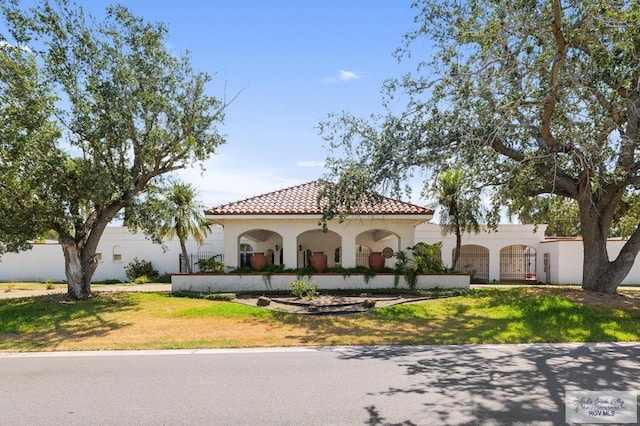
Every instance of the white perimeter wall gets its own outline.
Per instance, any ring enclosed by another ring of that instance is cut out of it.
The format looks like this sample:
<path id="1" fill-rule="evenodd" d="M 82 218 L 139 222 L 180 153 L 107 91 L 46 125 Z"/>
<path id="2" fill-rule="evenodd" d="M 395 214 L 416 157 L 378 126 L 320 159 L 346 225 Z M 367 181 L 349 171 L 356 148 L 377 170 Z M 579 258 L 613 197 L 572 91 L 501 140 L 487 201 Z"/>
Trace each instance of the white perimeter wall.
<path id="1" fill-rule="evenodd" d="M 524 245 L 533 247 L 536 251 L 536 277 L 544 277 L 543 257 L 540 253 L 541 243 L 545 239 L 544 235 L 546 225 L 536 227 L 532 225 L 500 225 L 497 232 L 481 232 L 477 234 L 465 234 L 462 238 L 462 245 L 472 244 L 486 247 L 489 251 L 489 281 L 500 280 L 500 250 L 505 247 L 516 245 Z M 442 259 L 446 266 L 452 266 L 453 252 L 455 245 L 455 236 L 451 234 L 443 235 L 440 226 L 436 224 L 424 224 L 416 227 L 416 242 L 424 242 L 430 244 L 442 242 Z"/>
<path id="2" fill-rule="evenodd" d="M 394 274 L 377 274 L 366 282 L 362 275 L 353 275 L 345 278 L 340 274 L 316 274 L 311 276 L 299 278 L 293 274 L 272 274 L 268 281 L 263 274 L 245 274 L 241 275 L 217 274 L 178 274 L 172 276 L 172 291 L 217 292 L 280 290 L 290 290 L 290 283 L 299 279 L 307 283 L 314 282 L 321 289 L 348 289 L 393 288 L 395 280 Z M 465 274 L 448 274 L 444 275 L 428 274 L 420 274 L 415 288 L 421 289 L 442 288 L 469 288 L 470 282 L 470 276 Z M 398 288 L 408 288 L 404 277 L 400 277 Z"/>
<path id="3" fill-rule="evenodd" d="M 177 239 L 165 242 L 166 252 L 161 245 L 154 244 L 141 233 L 133 234 L 123 227 L 107 227 L 98 246 L 97 253 L 101 253 L 102 258 L 92 280 L 99 281 L 110 279 L 117 279 L 121 281 L 126 281 L 125 268 L 135 258 L 152 262 L 154 268 L 161 273 L 174 273 L 179 271 L 178 257 L 181 251 L 179 243 Z M 44 281 L 49 278 L 55 281 L 61 281 L 66 280 L 64 268 L 64 258 L 61 246 L 55 242 L 44 244 L 35 244 L 31 250 L 20 253 L 8 253 L 0 257 L 0 282 L 17 281 Z M 206 241 L 199 249 L 217 253 L 223 253 L 223 236 L 221 227 L 215 226 Z M 187 249 L 188 253 L 196 253 L 200 247 L 193 241 L 187 241 Z M 120 254 L 120 260 L 114 260 L 114 254 Z"/>
<path id="4" fill-rule="evenodd" d="M 532 225 L 500 225 L 498 232 L 464 235 L 462 244 L 473 244 L 487 247 L 490 251 L 490 280 L 499 280 L 500 272 L 500 264 L 499 253 L 501 248 L 512 245 L 527 245 L 535 248 L 537 255 L 537 280 L 545 283 L 544 254 L 550 253 L 550 282 L 556 284 L 572 284 L 581 282 L 583 253 L 581 241 L 555 240 L 544 240 L 544 227 L 539 227 L 535 233 Z M 97 251 L 102 254 L 102 259 L 94 276 L 94 280 L 116 279 L 126 281 L 124 268 L 135 258 L 151 261 L 156 269 L 161 273 L 175 273 L 179 272 L 178 257 L 180 250 L 178 240 L 165 242 L 168 248 L 166 252 L 158 245 L 152 243 L 141 234 L 131 234 L 125 227 L 107 227 Z M 60 246 L 54 243 L 36 244 L 32 250 L 18 254 L 8 253 L 0 257 L 0 281 L 44 281 L 48 278 L 57 281 L 65 280 L 63 255 Z M 451 266 L 452 252 L 456 240 L 451 235 L 443 236 L 438 225 L 432 224 L 424 224 L 415 227 L 415 242 L 423 241 L 428 243 L 443 242 L 442 253 L 444 263 Z M 223 253 L 223 227 L 215 226 L 201 249 L 215 253 Z M 637 260 L 630 273 L 623 283 L 628 284 L 640 284 L 640 260 Z M 616 256 L 625 242 L 612 240 L 609 244 L 610 256 Z M 188 253 L 196 253 L 199 248 L 194 241 L 188 241 L 187 246 Z M 113 261 L 114 250 L 121 253 L 121 261 Z"/>
<path id="5" fill-rule="evenodd" d="M 554 283 L 571 284 L 580 284 L 582 280 L 583 246 L 582 241 L 578 240 L 549 240 L 541 243 L 541 253 L 549 253 L 550 265 L 550 282 Z M 622 284 L 640 284 L 640 259 L 636 258 L 636 261 L 627 277 L 623 280 Z M 609 240 L 607 246 L 609 254 L 610 260 L 613 260 L 619 253 L 625 242 L 621 240 Z M 544 254 L 538 254 L 540 262 Z"/>

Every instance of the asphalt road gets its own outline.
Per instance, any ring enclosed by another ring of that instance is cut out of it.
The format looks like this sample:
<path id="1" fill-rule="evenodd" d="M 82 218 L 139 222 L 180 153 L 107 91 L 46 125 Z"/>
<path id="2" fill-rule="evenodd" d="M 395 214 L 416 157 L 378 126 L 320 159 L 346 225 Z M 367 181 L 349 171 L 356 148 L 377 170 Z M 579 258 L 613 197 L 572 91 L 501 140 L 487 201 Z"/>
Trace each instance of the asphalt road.
<path id="1" fill-rule="evenodd" d="M 565 390 L 593 390 L 604 389 L 640 391 L 640 343 L 597 344 L 564 344 L 368 347 L 110 352 L 44 353 L 22 354 L 0 353 L 0 425 L 380 425 L 533 424 L 550 425 L 565 424 Z"/>

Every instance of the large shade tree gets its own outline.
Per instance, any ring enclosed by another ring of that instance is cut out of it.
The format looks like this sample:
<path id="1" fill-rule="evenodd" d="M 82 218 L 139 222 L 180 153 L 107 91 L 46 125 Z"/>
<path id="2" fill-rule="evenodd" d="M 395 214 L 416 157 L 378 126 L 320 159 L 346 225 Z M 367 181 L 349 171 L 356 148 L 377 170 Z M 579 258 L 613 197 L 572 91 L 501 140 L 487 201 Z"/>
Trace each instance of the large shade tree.
<path id="1" fill-rule="evenodd" d="M 398 51 L 399 58 L 422 58 L 415 72 L 387 83 L 389 98 L 407 96 L 406 112 L 365 120 L 345 114 L 335 116 L 320 127 L 335 153 L 328 162 L 333 178 L 356 168 L 370 177 L 358 180 L 366 185 L 385 185 L 394 189 L 418 168 L 432 174 L 445 162 L 456 161 L 469 167 L 479 184 L 491 191 L 495 205 L 508 205 L 512 212 L 529 206 L 532 198 L 554 195 L 574 200 L 578 207 L 580 232 L 584 242 L 583 289 L 613 293 L 632 267 L 640 249 L 640 223 L 633 223 L 621 252 L 610 260 L 606 242 L 616 218 L 622 220 L 640 191 L 640 3 L 634 0 L 601 0 L 579 1 L 553 0 L 416 0 L 416 29 L 406 35 L 406 43 Z M 349 198 L 348 191 L 333 198 Z"/>
<path id="2" fill-rule="evenodd" d="M 69 298 L 91 297 L 91 279 L 97 266 L 95 252 L 105 227 L 128 206 L 135 206 L 136 199 L 144 199 L 147 188 L 160 185 L 164 175 L 207 159 L 224 140 L 214 127 L 223 119 L 224 103 L 208 94 L 206 86 L 210 76 L 192 71 L 188 55 L 174 56 L 166 45 L 167 29 L 164 24 L 147 22 L 120 6 L 108 7 L 103 21 L 98 22 L 80 7 L 65 0 L 41 1 L 32 9 L 21 8 L 17 1 L 0 1 L 9 32 L 2 34 L 1 119 L 11 124 L 2 128 L 0 159 L 2 194 L 0 198 L 0 250 L 15 250 L 27 248 L 30 241 L 47 230 L 56 230 L 64 255 Z M 137 224 L 145 224 L 145 219 L 138 216 Z M 154 223 L 146 223 L 145 228 L 154 229 Z M 51 97 L 56 94 L 55 108 Z M 137 217 L 134 207 L 130 215 Z M 5 46 L 23 46 L 10 49 Z"/>

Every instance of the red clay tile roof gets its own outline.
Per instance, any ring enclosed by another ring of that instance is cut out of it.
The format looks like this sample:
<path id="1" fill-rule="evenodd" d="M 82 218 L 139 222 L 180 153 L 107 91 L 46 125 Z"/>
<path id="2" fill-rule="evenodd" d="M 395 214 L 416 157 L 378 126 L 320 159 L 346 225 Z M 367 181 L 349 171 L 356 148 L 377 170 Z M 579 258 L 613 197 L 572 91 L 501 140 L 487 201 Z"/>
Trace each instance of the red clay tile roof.
<path id="1" fill-rule="evenodd" d="M 322 181 L 314 181 L 260 195 L 205 210 L 205 215 L 319 215 L 323 213 L 317 203 L 318 194 L 321 189 L 321 185 L 326 184 Z M 391 198 L 383 197 L 379 204 L 361 209 L 357 214 L 374 215 L 432 215 L 434 210 Z"/>

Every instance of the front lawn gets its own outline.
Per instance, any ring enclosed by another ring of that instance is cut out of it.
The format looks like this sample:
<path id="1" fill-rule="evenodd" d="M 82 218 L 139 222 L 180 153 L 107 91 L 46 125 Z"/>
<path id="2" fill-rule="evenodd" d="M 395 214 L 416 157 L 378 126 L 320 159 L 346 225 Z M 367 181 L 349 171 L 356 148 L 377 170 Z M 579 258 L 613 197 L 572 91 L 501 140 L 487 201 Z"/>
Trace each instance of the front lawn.
<path id="1" fill-rule="evenodd" d="M 0 300 L 0 351 L 17 351 L 203 348 L 320 345 L 526 343 L 535 342 L 640 341 L 640 308 L 635 304 L 616 303 L 615 307 L 594 306 L 580 299 L 582 290 L 572 289 L 511 288 L 473 290 L 468 295 L 381 308 L 359 314 L 331 316 L 312 316 L 289 314 L 229 302 L 187 298 L 155 293 L 100 293 L 92 300 L 61 304 L 61 295 Z"/>

